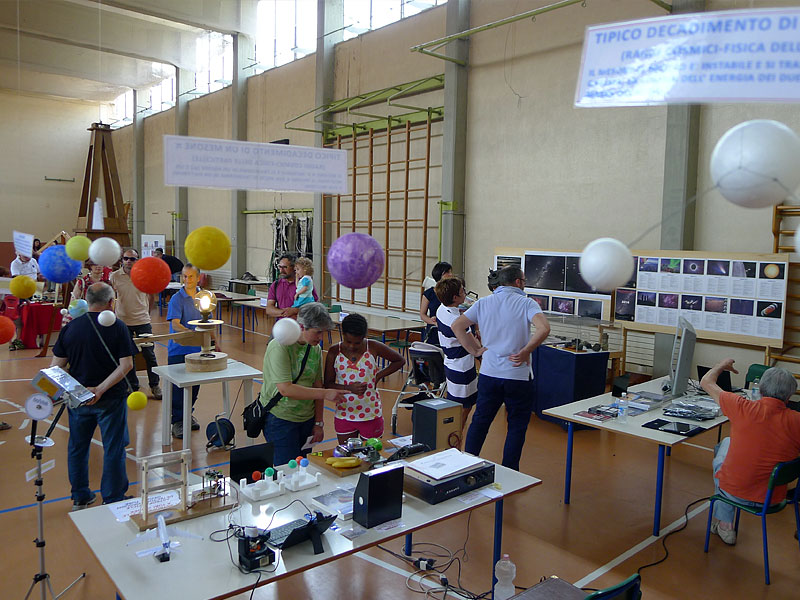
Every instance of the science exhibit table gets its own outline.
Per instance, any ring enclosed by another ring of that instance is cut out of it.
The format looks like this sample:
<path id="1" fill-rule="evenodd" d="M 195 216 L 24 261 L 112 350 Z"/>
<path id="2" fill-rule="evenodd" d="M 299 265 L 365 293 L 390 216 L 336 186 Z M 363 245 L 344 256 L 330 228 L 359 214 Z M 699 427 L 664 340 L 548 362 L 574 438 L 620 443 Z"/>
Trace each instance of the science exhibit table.
<path id="1" fill-rule="evenodd" d="M 262 573 L 259 583 L 257 574 L 244 574 L 233 564 L 227 543 L 210 541 L 209 536 L 213 531 L 222 530 L 221 539 L 228 530 L 229 516 L 238 525 L 272 528 L 302 517 L 308 510 L 298 502 L 275 514 L 276 509 L 284 508 L 297 498 L 316 511 L 310 499 L 342 485 L 357 485 L 358 474 L 341 478 L 322 470 L 319 486 L 297 492 L 290 492 L 253 504 L 240 495 L 241 508 L 180 522 L 176 527 L 203 537 L 203 540 L 175 538 L 181 543 L 180 552 L 174 552 L 169 562 L 159 563 L 149 556 L 137 558 L 135 552 L 153 545 L 153 541 L 126 546 L 137 535 L 136 527 L 130 522 L 118 522 L 108 506 L 100 506 L 68 514 L 116 588 L 119 595 L 127 600 L 163 598 L 219 599 L 250 591 L 256 583 L 259 587 L 372 547 L 495 502 L 495 563 L 499 558 L 499 546 L 502 534 L 503 499 L 541 484 L 537 478 L 495 465 L 495 480 L 501 490 L 492 496 L 481 493 L 453 498 L 433 506 L 407 493 L 400 521 L 367 530 L 351 540 L 341 534 L 350 530 L 355 522 L 336 520 L 337 531 L 329 530 L 322 535 L 323 553 L 314 556 L 311 542 L 304 542 L 283 551 L 276 551 L 277 565 L 270 565 L 264 570 L 275 569 L 274 573 Z M 237 539 L 230 540 L 233 560 L 237 560 Z M 316 468 L 310 465 L 309 472 L 316 472 Z"/>
<path id="2" fill-rule="evenodd" d="M 260 298 L 250 294 L 243 294 L 235 292 L 225 291 L 218 291 L 213 292 L 216 299 L 216 317 L 218 320 L 222 320 L 222 307 L 227 304 L 228 308 L 229 320 L 233 307 L 233 302 L 258 302 Z M 222 324 L 219 327 L 219 332 L 222 333 Z"/>
<path id="3" fill-rule="evenodd" d="M 665 457 L 667 450 L 690 439 L 684 436 L 647 428 L 642 425 L 655 419 L 664 419 L 670 421 L 686 421 L 678 417 L 665 416 L 663 410 L 669 403 L 660 408 L 651 410 L 635 416 L 629 416 L 626 423 L 620 423 L 614 418 L 604 421 L 598 421 L 575 414 L 598 405 L 611 404 L 616 400 L 610 393 L 543 410 L 545 415 L 562 419 L 568 422 L 567 454 L 566 458 L 564 504 L 570 504 L 571 475 L 573 448 L 573 437 L 576 423 L 593 428 L 629 436 L 658 445 L 658 450 L 655 497 L 653 527 L 653 535 L 658 537 L 660 526 Z M 628 392 L 646 391 L 656 393 L 662 393 L 662 385 L 668 378 L 662 377 L 629 388 Z M 728 419 L 723 415 L 712 420 L 692 423 L 709 430 L 724 424 Z"/>
<path id="4" fill-rule="evenodd" d="M 266 300 L 256 296 L 247 296 L 247 298 L 239 299 L 232 302 L 232 307 L 238 306 L 240 310 L 240 317 L 242 333 L 242 343 L 244 343 L 246 338 L 245 313 L 245 309 L 249 310 L 251 318 L 251 328 L 254 333 L 255 331 L 256 310 L 264 311 L 266 316 L 266 306 L 261 306 L 261 300 Z"/>
<path id="5" fill-rule="evenodd" d="M 234 285 L 240 285 L 244 286 L 248 289 L 254 286 L 267 286 L 271 285 L 271 281 L 267 279 L 257 279 L 253 280 L 235 279 L 229 279 L 228 282 L 228 288 L 231 292 L 235 289 Z"/>
<path id="6" fill-rule="evenodd" d="M 218 383 L 222 383 L 222 397 L 223 411 L 226 417 L 230 419 L 230 408 L 228 382 L 242 380 L 244 384 L 243 406 L 247 406 L 253 402 L 252 381 L 262 376 L 262 372 L 241 362 L 229 358 L 225 369 L 213 372 L 186 372 L 186 364 L 177 364 L 154 367 L 153 371 L 169 383 L 177 386 L 183 390 L 183 449 L 190 449 L 191 423 L 191 386 Z M 162 409 L 162 445 L 167 446 L 171 444 L 171 425 L 172 385 L 162 385 L 163 394 Z"/>
<path id="7" fill-rule="evenodd" d="M 20 306 L 20 314 L 22 322 L 22 326 L 20 338 L 26 349 L 39 348 L 37 337 L 41 335 L 45 335 L 50 331 L 52 321 L 52 331 L 60 331 L 62 319 L 60 314 L 56 314 L 53 320 L 53 312 L 57 310 L 55 304 L 51 303 L 26 302 Z"/>

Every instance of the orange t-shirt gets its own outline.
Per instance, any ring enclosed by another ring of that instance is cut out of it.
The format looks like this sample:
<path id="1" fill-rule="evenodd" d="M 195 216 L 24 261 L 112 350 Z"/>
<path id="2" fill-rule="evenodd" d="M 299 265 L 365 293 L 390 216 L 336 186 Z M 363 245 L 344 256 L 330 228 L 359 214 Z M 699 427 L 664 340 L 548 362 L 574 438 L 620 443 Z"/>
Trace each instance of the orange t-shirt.
<path id="1" fill-rule="evenodd" d="M 765 397 L 758 401 L 752 401 L 730 392 L 721 392 L 720 405 L 724 414 L 729 418 L 731 424 L 730 445 L 727 456 L 717 475 L 722 489 L 732 495 L 755 502 L 764 502 L 768 482 L 773 469 L 777 463 L 796 459 L 800 454 L 800 413 L 789 409 L 784 402 L 775 398 Z M 785 498 L 786 486 L 775 487 L 772 502 L 777 503 Z"/>

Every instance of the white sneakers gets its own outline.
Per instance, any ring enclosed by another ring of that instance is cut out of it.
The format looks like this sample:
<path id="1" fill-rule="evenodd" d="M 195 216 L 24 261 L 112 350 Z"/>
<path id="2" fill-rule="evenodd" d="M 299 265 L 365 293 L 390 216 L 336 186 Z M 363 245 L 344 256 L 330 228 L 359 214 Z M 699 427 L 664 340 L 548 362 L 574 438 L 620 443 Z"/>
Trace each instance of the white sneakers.
<path id="1" fill-rule="evenodd" d="M 735 545 L 736 543 L 737 534 L 733 527 L 733 523 L 726 523 L 714 518 L 712 521 L 710 532 L 720 537 L 725 544 L 730 545 Z"/>

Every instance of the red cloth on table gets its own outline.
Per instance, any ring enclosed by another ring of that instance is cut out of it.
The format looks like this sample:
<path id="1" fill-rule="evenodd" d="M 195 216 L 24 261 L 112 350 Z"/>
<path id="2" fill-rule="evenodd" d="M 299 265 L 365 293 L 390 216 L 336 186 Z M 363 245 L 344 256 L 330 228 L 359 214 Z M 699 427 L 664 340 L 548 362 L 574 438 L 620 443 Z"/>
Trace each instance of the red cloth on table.
<path id="1" fill-rule="evenodd" d="M 49 329 L 53 311 L 57 309 L 53 303 L 26 303 L 21 308 L 22 329 L 21 334 L 21 339 L 25 347 L 29 349 L 38 348 L 37 339 L 37 335 L 46 335 Z M 56 317 L 52 331 L 58 331 L 61 327 L 61 318 Z"/>

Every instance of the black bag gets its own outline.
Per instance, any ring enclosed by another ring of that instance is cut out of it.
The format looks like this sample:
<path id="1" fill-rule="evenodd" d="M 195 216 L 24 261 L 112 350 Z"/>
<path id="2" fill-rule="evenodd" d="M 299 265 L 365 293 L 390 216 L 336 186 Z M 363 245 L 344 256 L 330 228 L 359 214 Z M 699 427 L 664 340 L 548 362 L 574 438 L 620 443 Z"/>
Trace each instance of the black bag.
<path id="1" fill-rule="evenodd" d="M 243 425 L 248 437 L 252 438 L 256 438 L 262 433 L 267 415 L 274 407 L 282 397 L 281 392 L 277 392 L 264 406 L 260 401 L 260 393 L 254 402 L 244 408 L 243 414 Z M 297 383 L 304 370 L 310 350 L 310 345 L 307 344 L 299 372 L 292 383 Z"/>

